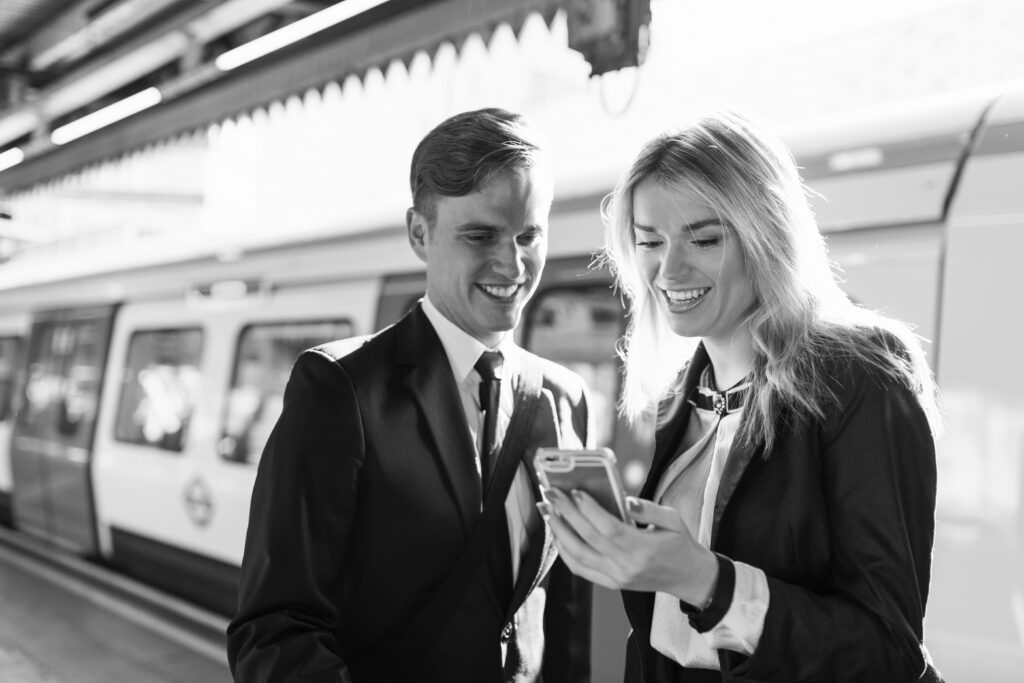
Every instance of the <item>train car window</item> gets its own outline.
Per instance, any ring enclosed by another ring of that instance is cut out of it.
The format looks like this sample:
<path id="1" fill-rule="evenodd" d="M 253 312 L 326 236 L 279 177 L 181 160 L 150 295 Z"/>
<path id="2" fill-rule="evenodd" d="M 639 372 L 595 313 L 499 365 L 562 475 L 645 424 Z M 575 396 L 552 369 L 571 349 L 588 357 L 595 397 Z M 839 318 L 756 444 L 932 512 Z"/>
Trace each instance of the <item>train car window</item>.
<path id="1" fill-rule="evenodd" d="M 199 364 L 203 336 L 200 328 L 141 331 L 132 334 L 122 378 L 122 384 L 115 424 L 115 438 L 119 441 L 179 452 L 183 450 L 190 422 L 200 398 L 201 384 Z"/>
<path id="2" fill-rule="evenodd" d="M 221 457 L 230 462 L 256 464 L 282 409 L 284 392 L 295 358 L 304 350 L 325 342 L 353 336 L 353 325 L 347 320 L 295 322 L 250 325 L 241 331 L 231 386 L 229 390 L 223 429 L 218 448 Z"/>
<path id="3" fill-rule="evenodd" d="M 385 280 L 378 305 L 376 324 L 376 331 L 396 322 L 411 310 L 424 295 L 426 288 L 426 277 L 424 272 L 416 272 L 397 275 L 389 275 Z"/>
<path id="4" fill-rule="evenodd" d="M 615 352 L 615 345 L 623 331 L 623 316 L 620 303 L 606 284 L 592 286 L 555 288 L 540 293 L 527 315 L 524 345 L 536 354 L 559 363 L 580 374 L 589 387 L 597 432 L 596 443 L 600 446 L 612 446 L 614 438 L 615 406 L 619 380 L 619 366 Z"/>
<path id="5" fill-rule="evenodd" d="M 96 413 L 105 347 L 103 339 L 105 320 L 85 319 L 39 322 L 34 326 L 28 371 L 25 381 L 25 406 L 19 413 L 19 427 L 22 434 L 75 446 L 86 447 L 91 439 Z"/>
<path id="6" fill-rule="evenodd" d="M 22 363 L 22 356 L 24 343 L 22 337 L 1 337 L 0 342 L 0 423 L 9 421 L 13 414 L 14 398 L 16 394 L 16 382 L 18 371 Z"/>

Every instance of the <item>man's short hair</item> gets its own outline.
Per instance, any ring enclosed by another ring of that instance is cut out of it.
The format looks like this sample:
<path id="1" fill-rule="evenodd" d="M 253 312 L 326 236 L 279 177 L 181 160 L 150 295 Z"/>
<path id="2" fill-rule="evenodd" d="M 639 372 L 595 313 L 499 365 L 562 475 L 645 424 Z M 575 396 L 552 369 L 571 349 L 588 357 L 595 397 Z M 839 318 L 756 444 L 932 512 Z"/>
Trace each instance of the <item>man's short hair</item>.
<path id="1" fill-rule="evenodd" d="M 410 175 L 410 183 L 414 208 L 431 222 L 436 218 L 436 199 L 440 196 L 457 197 L 469 194 L 477 190 L 492 177 L 500 172 L 531 167 L 547 153 L 539 132 L 522 116 L 499 108 L 486 108 L 454 115 L 438 125 L 421 140 L 413 154 Z"/>

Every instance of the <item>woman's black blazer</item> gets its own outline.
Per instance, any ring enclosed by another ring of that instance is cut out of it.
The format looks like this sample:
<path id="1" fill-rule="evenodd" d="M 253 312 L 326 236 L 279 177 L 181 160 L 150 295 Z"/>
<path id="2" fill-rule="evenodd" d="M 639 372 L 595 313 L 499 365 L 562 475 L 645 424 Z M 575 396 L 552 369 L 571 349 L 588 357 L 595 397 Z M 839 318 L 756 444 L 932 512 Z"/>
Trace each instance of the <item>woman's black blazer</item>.
<path id="1" fill-rule="evenodd" d="M 624 603 L 633 628 L 627 656 L 627 682 L 664 683 L 675 681 L 879 682 L 916 680 L 935 676 L 922 645 L 934 529 L 936 478 L 934 440 L 920 403 L 911 391 L 854 359 L 833 359 L 832 385 L 839 400 L 821 420 L 781 425 L 772 452 L 733 446 L 716 500 L 711 546 L 718 553 L 762 569 L 768 577 L 770 601 L 760 642 L 751 657 L 720 649 L 721 673 L 682 669 L 649 646 L 653 593 L 624 592 Z M 683 375 L 681 390 L 661 405 L 652 469 L 641 495 L 649 498 L 678 449 L 689 418 L 688 396 L 709 359 L 700 346 Z"/>

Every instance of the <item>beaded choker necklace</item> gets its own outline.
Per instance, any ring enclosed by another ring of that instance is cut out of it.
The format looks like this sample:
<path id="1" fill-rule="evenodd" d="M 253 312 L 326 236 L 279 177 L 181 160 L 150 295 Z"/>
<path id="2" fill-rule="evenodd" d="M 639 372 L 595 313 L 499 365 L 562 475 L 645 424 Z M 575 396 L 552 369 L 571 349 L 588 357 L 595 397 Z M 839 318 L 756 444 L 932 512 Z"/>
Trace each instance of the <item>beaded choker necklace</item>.
<path id="1" fill-rule="evenodd" d="M 696 407 L 714 412 L 721 416 L 740 410 L 743 406 L 751 384 L 749 376 L 742 378 L 735 384 L 721 393 L 710 388 L 714 383 L 710 364 L 701 377 L 702 383 L 708 386 L 698 385 L 688 398 L 688 402 Z"/>

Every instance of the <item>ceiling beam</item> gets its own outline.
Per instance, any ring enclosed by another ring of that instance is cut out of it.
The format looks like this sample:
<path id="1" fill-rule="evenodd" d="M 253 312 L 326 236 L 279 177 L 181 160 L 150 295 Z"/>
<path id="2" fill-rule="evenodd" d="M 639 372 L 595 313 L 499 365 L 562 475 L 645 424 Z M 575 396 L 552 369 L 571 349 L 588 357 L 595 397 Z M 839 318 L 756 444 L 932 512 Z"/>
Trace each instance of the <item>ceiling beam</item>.
<path id="1" fill-rule="evenodd" d="M 371 67 L 384 67 L 396 58 L 407 62 L 421 49 L 431 54 L 446 40 L 460 46 L 468 35 L 479 32 L 487 38 L 499 24 L 510 23 L 517 32 L 527 16 L 538 11 L 549 22 L 562 2 L 555 0 L 393 0 L 379 8 L 387 12 L 358 17 L 234 71 L 210 83 L 116 124 L 60 147 L 52 149 L 0 173 L 0 191 L 13 192 L 146 145 L 200 128 L 221 120 L 353 74 L 361 76 Z"/>

